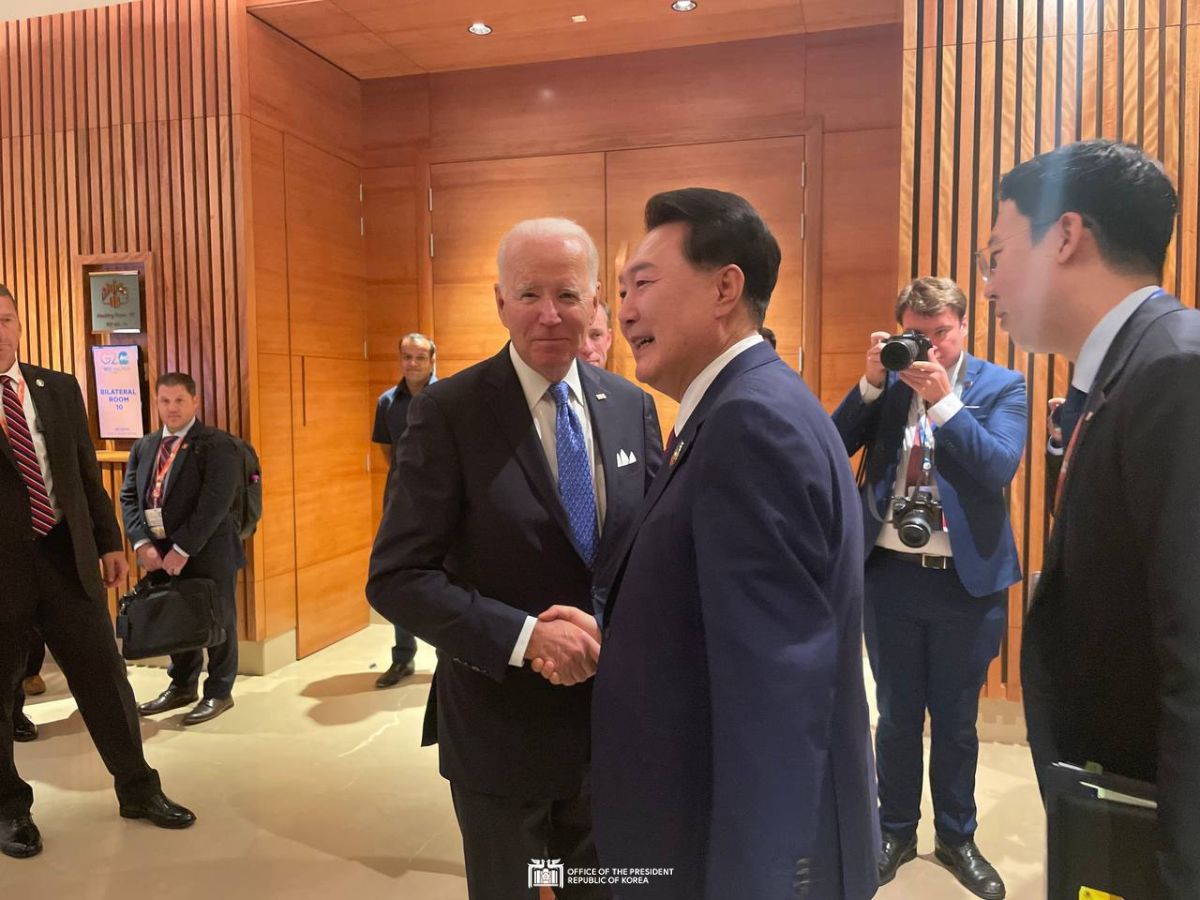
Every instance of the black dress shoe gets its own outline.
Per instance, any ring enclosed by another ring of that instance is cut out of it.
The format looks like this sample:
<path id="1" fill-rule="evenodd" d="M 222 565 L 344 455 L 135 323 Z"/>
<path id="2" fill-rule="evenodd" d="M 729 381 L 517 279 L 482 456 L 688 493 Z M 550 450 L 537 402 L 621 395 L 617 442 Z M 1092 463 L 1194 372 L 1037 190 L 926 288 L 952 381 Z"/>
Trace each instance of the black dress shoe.
<path id="1" fill-rule="evenodd" d="M 205 698 L 198 703 L 193 710 L 183 717 L 182 725 L 189 726 L 203 723 L 215 718 L 234 706 L 234 701 L 232 697 L 224 698 Z"/>
<path id="2" fill-rule="evenodd" d="M 385 672 L 380 675 L 375 684 L 376 688 L 387 688 L 395 685 L 404 678 L 411 676 L 415 673 L 415 667 L 414 662 L 410 661 L 404 664 L 393 663 Z"/>
<path id="3" fill-rule="evenodd" d="M 196 702 L 198 698 L 194 688 L 185 688 L 172 684 L 155 699 L 138 705 L 138 712 L 142 715 L 153 715 L 189 705 Z"/>
<path id="4" fill-rule="evenodd" d="M 917 839 L 915 833 L 909 837 L 905 838 L 883 831 L 880 856 L 878 862 L 878 879 L 880 887 L 895 878 L 898 868 L 905 863 L 914 859 L 917 854 Z"/>
<path id="5" fill-rule="evenodd" d="M 0 852 L 12 858 L 27 858 L 39 854 L 42 850 L 41 834 L 28 813 L 12 819 L 0 819 Z"/>
<path id="6" fill-rule="evenodd" d="M 190 827 L 196 820 L 196 816 L 189 810 L 169 800 L 162 792 L 158 791 L 152 796 L 140 800 L 120 801 L 120 815 L 125 818 L 134 819 L 144 819 L 161 828 L 172 829 L 180 829 Z"/>
<path id="7" fill-rule="evenodd" d="M 38 726 L 22 713 L 15 713 L 13 720 L 13 740 L 17 742 L 30 742 L 35 740 L 38 736 Z"/>
<path id="8" fill-rule="evenodd" d="M 1006 893 L 1004 884 L 995 868 L 985 859 L 973 840 L 956 847 L 951 847 L 943 843 L 939 837 L 935 845 L 935 855 L 938 860 L 948 867 L 968 890 L 985 900 L 1002 900 Z"/>

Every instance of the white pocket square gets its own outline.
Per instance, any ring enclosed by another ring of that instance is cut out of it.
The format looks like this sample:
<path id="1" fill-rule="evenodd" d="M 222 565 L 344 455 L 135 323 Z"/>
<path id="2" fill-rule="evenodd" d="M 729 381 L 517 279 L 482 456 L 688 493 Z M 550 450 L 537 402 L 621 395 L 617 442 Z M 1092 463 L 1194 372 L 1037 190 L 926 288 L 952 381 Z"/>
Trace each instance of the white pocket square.
<path id="1" fill-rule="evenodd" d="M 622 449 L 618 451 L 617 458 L 617 464 L 618 468 L 624 467 L 637 462 L 637 456 L 632 452 L 628 452 Z"/>

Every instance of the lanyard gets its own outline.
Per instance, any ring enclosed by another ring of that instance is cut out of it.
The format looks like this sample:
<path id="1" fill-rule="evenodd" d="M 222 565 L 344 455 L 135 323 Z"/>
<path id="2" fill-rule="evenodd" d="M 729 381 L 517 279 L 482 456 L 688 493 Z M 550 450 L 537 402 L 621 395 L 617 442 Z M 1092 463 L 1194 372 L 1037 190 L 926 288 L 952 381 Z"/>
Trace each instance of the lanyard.
<path id="1" fill-rule="evenodd" d="M 160 508 L 165 479 L 184 443 L 184 437 L 178 437 L 172 450 L 166 461 L 157 467 L 154 487 L 151 493 L 151 508 Z"/>

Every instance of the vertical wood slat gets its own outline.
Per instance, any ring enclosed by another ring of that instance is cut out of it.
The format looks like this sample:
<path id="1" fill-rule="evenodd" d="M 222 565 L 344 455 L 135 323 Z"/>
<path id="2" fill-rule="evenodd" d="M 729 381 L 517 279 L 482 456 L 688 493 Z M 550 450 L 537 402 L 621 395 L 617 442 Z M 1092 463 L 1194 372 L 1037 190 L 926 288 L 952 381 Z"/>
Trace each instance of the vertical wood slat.
<path id="1" fill-rule="evenodd" d="M 245 63 L 229 56 L 242 46 L 230 36 L 245 11 L 240 0 L 143 0 L 133 3 L 0 24 L 0 280 L 16 293 L 25 333 L 21 359 L 74 373 L 86 384 L 88 335 L 79 330 L 77 312 L 82 302 L 83 280 L 71 267 L 72 258 L 107 253 L 152 252 L 155 263 L 148 292 L 158 330 L 150 339 L 157 370 L 189 369 L 198 382 L 205 420 L 236 433 L 249 433 L 243 397 L 248 390 L 240 361 L 248 356 L 239 322 L 239 261 L 244 237 L 235 228 L 239 210 L 231 134 L 240 105 L 233 94 L 233 72 Z"/>
<path id="2" fill-rule="evenodd" d="M 1025 374 L 1029 385 L 1030 418 L 1025 459 L 1010 489 L 1014 527 L 1026 574 L 1040 568 L 1049 520 L 1043 497 L 1046 400 L 1065 392 L 1069 376 L 1068 361 L 1017 352 L 995 321 L 971 265 L 970 252 L 985 240 L 994 212 L 996 179 L 1018 162 L 1069 141 L 1100 136 L 1139 142 L 1162 162 L 1180 190 L 1181 211 L 1163 282 L 1188 305 L 1196 306 L 1200 275 L 1197 263 L 1200 202 L 1200 21 L 1195 0 L 1096 0 L 905 0 L 902 156 L 899 257 L 905 277 L 927 274 L 950 275 L 970 290 L 972 351 Z M 1029 586 L 1021 583 L 1010 592 L 1009 631 L 984 691 L 988 696 L 1020 699 L 1019 646 Z"/>

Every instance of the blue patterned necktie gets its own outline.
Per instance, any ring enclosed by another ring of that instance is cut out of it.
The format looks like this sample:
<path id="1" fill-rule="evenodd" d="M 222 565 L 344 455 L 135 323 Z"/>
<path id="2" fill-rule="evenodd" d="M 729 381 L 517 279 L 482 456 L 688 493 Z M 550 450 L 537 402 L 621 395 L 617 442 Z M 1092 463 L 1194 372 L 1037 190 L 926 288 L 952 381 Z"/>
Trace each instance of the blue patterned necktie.
<path id="1" fill-rule="evenodd" d="M 558 489 L 576 544 L 589 566 L 593 565 L 598 544 L 598 529 L 593 482 L 583 430 L 579 419 L 568 403 L 569 387 L 565 382 L 559 381 L 549 386 L 549 392 L 556 406 L 555 430 L 558 471 Z"/>

